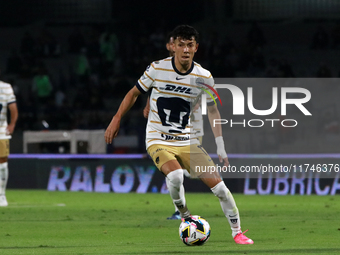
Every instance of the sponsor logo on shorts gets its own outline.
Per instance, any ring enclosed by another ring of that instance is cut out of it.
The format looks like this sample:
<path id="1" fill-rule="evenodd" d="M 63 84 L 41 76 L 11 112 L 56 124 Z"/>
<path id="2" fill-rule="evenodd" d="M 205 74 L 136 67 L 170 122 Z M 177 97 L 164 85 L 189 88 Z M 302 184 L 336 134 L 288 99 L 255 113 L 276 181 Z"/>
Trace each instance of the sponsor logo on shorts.
<path id="1" fill-rule="evenodd" d="M 157 153 L 164 150 L 167 151 L 167 149 L 163 148 L 158 148 L 154 151 L 150 152 L 149 156 L 150 155 L 152 157 Z"/>
<path id="2" fill-rule="evenodd" d="M 190 137 L 188 136 L 184 137 L 174 136 L 161 134 L 161 137 L 165 139 L 163 140 L 173 140 L 182 141 L 186 141 L 190 139 Z"/>

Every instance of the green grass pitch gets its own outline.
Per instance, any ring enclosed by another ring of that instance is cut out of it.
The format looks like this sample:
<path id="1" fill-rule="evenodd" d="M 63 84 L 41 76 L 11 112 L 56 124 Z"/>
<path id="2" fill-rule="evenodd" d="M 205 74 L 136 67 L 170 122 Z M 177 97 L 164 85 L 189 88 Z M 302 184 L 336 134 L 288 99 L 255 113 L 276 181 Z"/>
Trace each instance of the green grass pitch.
<path id="1" fill-rule="evenodd" d="M 255 244 L 246 246 L 236 245 L 232 239 L 229 225 L 223 214 L 218 201 L 212 194 L 204 193 L 187 193 L 187 203 L 191 212 L 205 217 L 211 225 L 212 232 L 209 240 L 204 246 L 190 247 L 184 245 L 179 238 L 178 233 L 179 221 L 170 221 L 165 218 L 173 213 L 173 206 L 169 195 L 157 194 L 130 194 L 67 192 L 55 192 L 23 190 L 7 190 L 7 198 L 9 202 L 9 207 L 0 207 L 0 254 L 44 254 L 78 254 L 136 254 L 140 255 L 159 254 L 316 254 L 340 254 L 340 196 L 247 196 L 239 194 L 234 195 L 240 212 L 243 230 L 249 229 L 247 235 L 254 240 Z"/>

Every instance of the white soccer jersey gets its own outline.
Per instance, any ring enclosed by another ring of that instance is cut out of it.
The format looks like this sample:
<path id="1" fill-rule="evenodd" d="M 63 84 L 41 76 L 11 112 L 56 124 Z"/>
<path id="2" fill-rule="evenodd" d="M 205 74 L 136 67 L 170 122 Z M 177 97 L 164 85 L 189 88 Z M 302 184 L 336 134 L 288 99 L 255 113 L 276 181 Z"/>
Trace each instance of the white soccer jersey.
<path id="1" fill-rule="evenodd" d="M 16 102 L 16 99 L 11 85 L 7 83 L 0 81 L 0 139 L 10 139 L 11 137 L 10 135 L 6 135 L 6 129 L 8 125 L 7 120 L 7 108 L 9 104 Z"/>
<path id="2" fill-rule="evenodd" d="M 162 60 L 153 62 L 146 70 L 136 84 L 137 88 L 143 93 L 145 93 L 152 88 L 150 99 L 150 109 L 146 133 L 146 147 L 156 144 L 175 146 L 183 146 L 198 143 L 196 132 L 191 124 L 190 118 L 192 106 L 196 104 L 199 97 L 204 90 L 209 90 L 209 86 L 214 87 L 214 81 L 209 71 L 203 68 L 198 64 L 193 62 L 191 68 L 184 74 L 179 72 L 175 66 L 174 62 L 174 58 L 170 57 Z M 209 104 L 214 101 L 208 97 L 206 102 Z"/>

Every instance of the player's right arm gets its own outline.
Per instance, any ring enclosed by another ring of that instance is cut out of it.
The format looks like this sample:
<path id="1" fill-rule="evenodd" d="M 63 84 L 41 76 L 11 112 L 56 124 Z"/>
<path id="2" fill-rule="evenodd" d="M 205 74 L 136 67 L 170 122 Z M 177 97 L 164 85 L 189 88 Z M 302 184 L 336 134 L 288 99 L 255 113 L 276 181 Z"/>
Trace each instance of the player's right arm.
<path id="1" fill-rule="evenodd" d="M 151 88 L 154 81 L 155 69 L 152 64 L 147 67 L 145 71 L 136 84 L 126 95 L 121 104 L 116 114 L 113 118 L 106 130 L 104 135 L 106 143 L 108 144 L 112 143 L 112 140 L 117 136 L 119 129 L 121 119 L 124 115 L 134 104 L 137 98 L 140 94 L 145 93 Z"/>
<path id="2" fill-rule="evenodd" d="M 134 104 L 138 97 L 141 93 L 139 89 L 135 86 L 126 94 L 117 112 L 112 119 L 105 132 L 105 141 L 107 144 L 111 144 L 113 139 L 117 136 L 119 130 L 121 118 L 123 117 Z"/>
<path id="3" fill-rule="evenodd" d="M 6 135 L 10 135 L 13 134 L 18 117 L 18 110 L 17 105 L 15 102 L 8 105 L 8 110 L 9 108 L 11 118 L 7 128 L 6 131 Z"/>

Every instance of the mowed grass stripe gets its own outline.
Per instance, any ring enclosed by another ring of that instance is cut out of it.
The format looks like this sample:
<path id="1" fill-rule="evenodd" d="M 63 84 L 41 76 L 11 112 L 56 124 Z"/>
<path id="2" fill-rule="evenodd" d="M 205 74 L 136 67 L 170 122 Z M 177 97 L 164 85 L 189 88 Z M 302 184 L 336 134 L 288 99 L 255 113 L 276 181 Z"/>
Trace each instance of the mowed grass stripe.
<path id="1" fill-rule="evenodd" d="M 170 221 L 165 219 L 172 214 L 174 209 L 169 195 L 157 194 L 138 194 L 134 193 L 124 194 L 108 193 L 60 192 L 51 192 L 39 190 L 7 190 L 7 196 L 10 206 L 0 209 L 0 254 L 140 254 L 311 254 L 340 254 L 340 224 L 339 217 L 340 205 L 338 196 L 247 196 L 239 194 L 234 195 L 241 215 L 242 230 L 250 229 L 246 234 L 255 241 L 255 245 L 247 246 L 236 245 L 232 239 L 229 225 L 222 212 L 217 198 L 208 193 L 187 193 L 187 203 L 192 213 L 203 216 L 209 221 L 212 231 L 211 238 L 204 246 L 196 247 L 186 247 L 178 237 L 178 227 L 181 221 Z M 50 206 L 64 203 L 65 206 Z"/>

